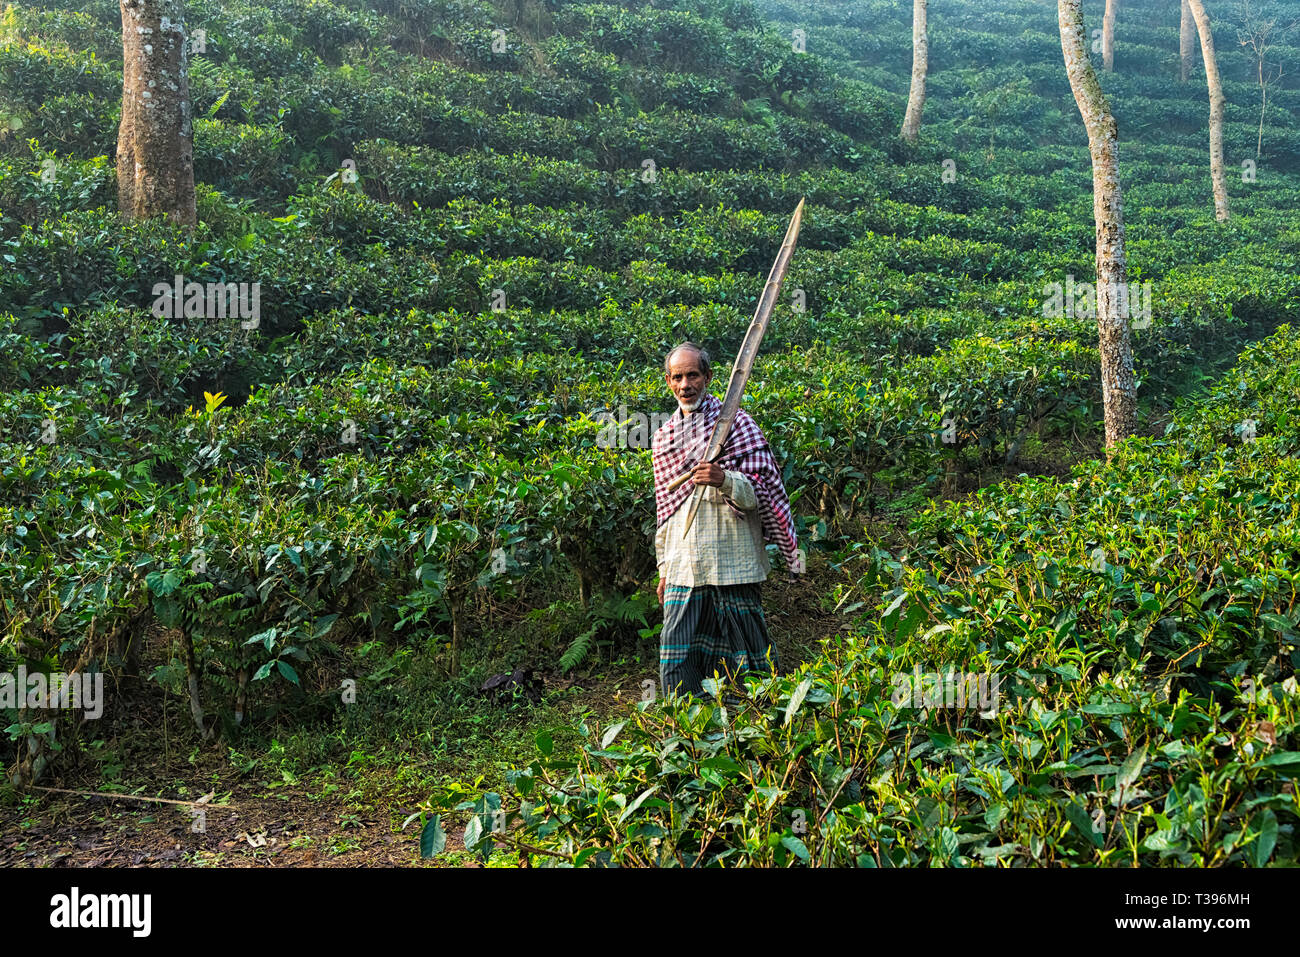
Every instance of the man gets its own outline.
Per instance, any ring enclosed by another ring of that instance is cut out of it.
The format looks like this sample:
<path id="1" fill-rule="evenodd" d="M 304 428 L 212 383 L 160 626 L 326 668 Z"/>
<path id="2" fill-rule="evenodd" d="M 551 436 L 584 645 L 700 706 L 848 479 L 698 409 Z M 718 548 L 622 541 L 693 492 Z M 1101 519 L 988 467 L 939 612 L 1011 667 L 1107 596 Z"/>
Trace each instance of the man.
<path id="1" fill-rule="evenodd" d="M 701 462 L 722 406 L 707 390 L 712 378 L 709 354 L 692 342 L 683 342 L 665 357 L 665 380 L 680 407 L 654 435 L 652 450 L 657 512 L 656 552 L 660 577 L 658 592 L 665 616 L 661 637 L 660 674 L 665 693 L 703 694 L 702 680 L 717 671 L 738 675 L 749 669 L 772 671 L 780 666 L 777 651 L 769 638 L 761 604 L 761 584 L 771 569 L 763 543 L 775 543 L 791 570 L 803 572 L 791 512 L 778 467 L 767 442 L 753 419 L 740 410 L 717 462 Z M 697 486 L 703 486 L 699 508 L 689 532 L 683 537 L 689 503 Z M 691 479 L 671 492 L 668 486 L 693 466 Z"/>

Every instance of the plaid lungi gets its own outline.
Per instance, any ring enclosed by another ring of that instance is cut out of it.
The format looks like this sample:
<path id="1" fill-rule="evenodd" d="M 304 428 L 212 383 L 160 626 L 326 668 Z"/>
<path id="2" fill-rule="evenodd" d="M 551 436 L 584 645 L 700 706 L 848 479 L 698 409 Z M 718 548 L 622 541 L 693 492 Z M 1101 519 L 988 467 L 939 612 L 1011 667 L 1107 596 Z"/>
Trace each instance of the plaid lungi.
<path id="1" fill-rule="evenodd" d="M 761 582 L 726 585 L 665 586 L 664 625 L 661 632 L 660 673 L 664 693 L 703 695 L 702 681 L 717 672 L 737 676 L 747 671 L 774 673 L 779 667 L 778 651 L 768 635 L 761 603 Z"/>

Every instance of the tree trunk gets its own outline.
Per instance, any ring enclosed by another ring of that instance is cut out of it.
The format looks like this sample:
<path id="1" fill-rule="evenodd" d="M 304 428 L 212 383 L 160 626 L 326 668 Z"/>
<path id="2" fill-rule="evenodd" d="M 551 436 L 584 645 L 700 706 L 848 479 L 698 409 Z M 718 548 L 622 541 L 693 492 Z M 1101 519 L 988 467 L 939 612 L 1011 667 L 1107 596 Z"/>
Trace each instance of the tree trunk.
<path id="1" fill-rule="evenodd" d="M 927 0 L 913 0 L 913 62 L 911 82 L 908 104 L 902 131 L 903 137 L 910 143 L 915 143 L 919 135 L 926 92 L 926 83 L 928 68 L 927 7 Z"/>
<path id="2" fill-rule="evenodd" d="M 1195 25 L 1188 0 L 1181 0 L 1180 42 L 1181 82 L 1187 83 L 1194 61 L 1195 35 Z"/>
<path id="3" fill-rule="evenodd" d="M 192 107 L 188 85 L 188 43 L 180 0 L 120 0 L 124 65 L 122 110 L 117 151 L 119 210 L 126 219 L 133 220 L 164 214 L 180 225 L 193 226 L 197 219 L 193 161 Z"/>
<path id="4" fill-rule="evenodd" d="M 1107 72 L 1113 72 L 1114 48 L 1114 31 L 1118 0 L 1107 0 L 1104 13 L 1102 40 L 1103 68 Z"/>
<path id="5" fill-rule="evenodd" d="M 16 767 L 6 775 L 9 784 L 18 789 L 24 789 L 37 783 L 51 762 L 51 758 L 56 740 L 57 716 L 46 710 L 41 710 L 33 717 L 39 717 L 48 721 L 50 726 L 47 732 L 40 734 L 29 734 L 18 747 L 19 760 Z"/>
<path id="6" fill-rule="evenodd" d="M 1210 104 L 1209 135 L 1212 184 L 1217 221 L 1229 220 L 1229 207 L 1223 161 L 1223 120 L 1225 103 L 1215 53 L 1210 21 L 1201 0 L 1187 0 L 1199 34 L 1202 56 L 1206 73 Z"/>
<path id="7" fill-rule="evenodd" d="M 941 498 L 950 499 L 955 497 L 958 490 L 960 473 L 959 466 L 959 460 L 960 452 L 954 449 L 945 459 L 944 466 L 944 476 L 941 488 Z"/>
<path id="8" fill-rule="evenodd" d="M 1121 189 L 1118 172 L 1118 143 L 1116 123 L 1089 61 L 1079 0 L 1058 0 L 1059 28 L 1067 74 L 1088 135 L 1093 172 L 1094 214 L 1096 229 L 1096 302 L 1107 451 L 1120 441 L 1136 433 L 1136 398 L 1129 324 L 1119 308 L 1119 291 L 1127 281 Z"/>
<path id="9" fill-rule="evenodd" d="M 209 727 L 202 707 L 200 689 L 200 676 L 191 634 L 183 626 L 180 630 L 182 646 L 185 657 L 190 710 L 193 721 L 200 734 L 203 741 L 213 738 L 216 728 L 215 720 Z"/>
<path id="10" fill-rule="evenodd" d="M 1257 147 L 1256 160 L 1260 159 L 1262 152 L 1262 132 L 1265 118 L 1266 104 L 1267 85 L 1264 74 L 1264 62 L 1262 56 L 1258 62 L 1258 77 L 1261 90 L 1261 110 L 1257 140 Z"/>
<path id="11" fill-rule="evenodd" d="M 460 669 L 460 659 L 462 643 L 464 608 L 464 595 L 452 593 L 449 597 L 449 610 L 451 619 L 452 633 L 449 667 L 449 672 L 452 677 L 458 677 Z"/>
<path id="12" fill-rule="evenodd" d="M 237 727 L 242 725 L 247 712 L 247 695 L 250 676 L 250 667 L 242 661 L 236 673 L 237 683 L 234 705 L 234 722 Z"/>

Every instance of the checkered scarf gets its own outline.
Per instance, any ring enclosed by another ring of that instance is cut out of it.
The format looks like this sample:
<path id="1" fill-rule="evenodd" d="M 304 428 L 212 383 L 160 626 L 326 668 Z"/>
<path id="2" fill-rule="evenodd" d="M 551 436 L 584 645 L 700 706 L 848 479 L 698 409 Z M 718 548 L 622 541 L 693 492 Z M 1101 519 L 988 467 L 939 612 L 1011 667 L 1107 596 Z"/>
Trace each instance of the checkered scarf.
<path id="1" fill-rule="evenodd" d="M 776 544 L 788 567 L 796 567 L 797 540 L 791 511 L 778 466 L 763 434 L 752 418 L 743 410 L 739 410 L 716 464 L 723 469 L 745 473 L 754 487 L 762 522 L 763 536 L 768 543 Z M 658 526 L 663 525 L 692 494 L 695 487 L 692 479 L 672 491 L 667 490 L 672 481 L 696 465 L 705 453 L 721 408 L 721 401 L 707 392 L 695 412 L 685 417 L 680 407 L 653 436 L 652 453 Z M 728 500 L 727 505 L 738 514 L 744 513 Z"/>

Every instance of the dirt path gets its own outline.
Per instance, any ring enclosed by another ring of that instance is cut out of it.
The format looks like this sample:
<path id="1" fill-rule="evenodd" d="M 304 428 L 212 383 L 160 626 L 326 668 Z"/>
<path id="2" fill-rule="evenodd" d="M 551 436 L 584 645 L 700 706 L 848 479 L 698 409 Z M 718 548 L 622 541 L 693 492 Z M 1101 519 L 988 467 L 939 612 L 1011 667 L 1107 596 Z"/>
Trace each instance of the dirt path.
<path id="1" fill-rule="evenodd" d="M 330 867 L 385 866 L 429 866 L 420 858 L 414 825 L 401 833 L 401 821 L 426 795 L 410 795 L 409 799 L 359 813 L 352 802 L 322 797 L 304 789 L 287 789 L 272 796 L 260 796 L 251 790 L 236 790 L 224 803 L 204 808 L 124 799 L 35 792 L 41 803 L 24 813 L 5 813 L 0 841 L 0 866 L 134 867 L 139 866 L 299 866 Z"/>

